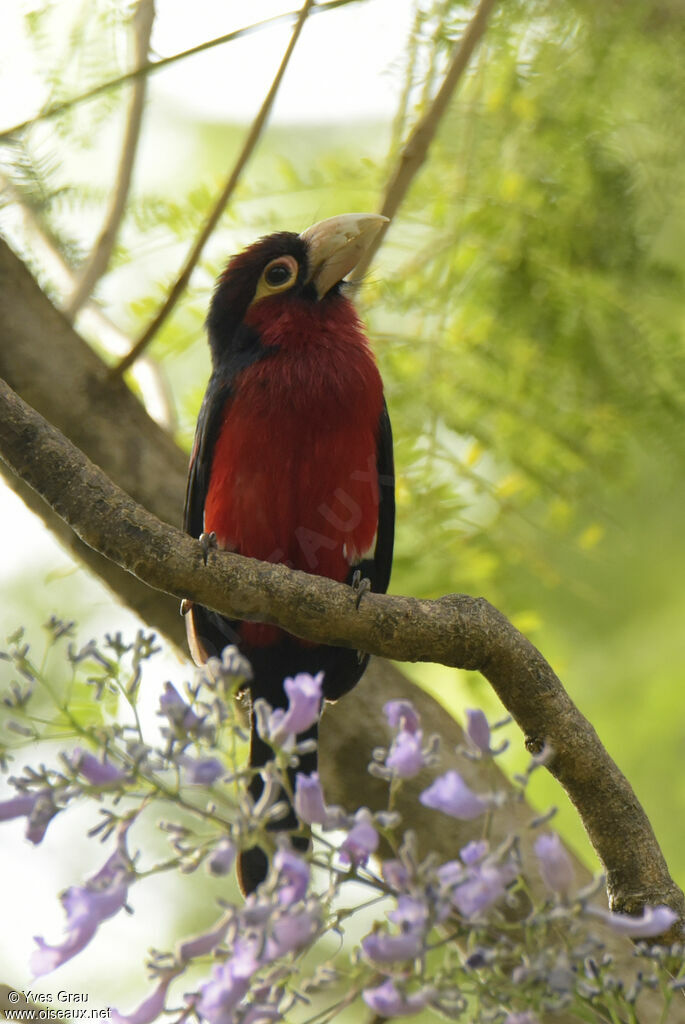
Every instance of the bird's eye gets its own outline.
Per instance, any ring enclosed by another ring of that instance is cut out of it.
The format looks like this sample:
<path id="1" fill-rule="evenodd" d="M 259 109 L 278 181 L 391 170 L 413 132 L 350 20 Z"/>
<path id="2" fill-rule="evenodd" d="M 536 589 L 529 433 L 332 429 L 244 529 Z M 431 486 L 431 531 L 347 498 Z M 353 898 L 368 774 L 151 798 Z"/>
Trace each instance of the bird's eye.
<path id="1" fill-rule="evenodd" d="M 267 284 L 277 287 L 287 282 L 292 277 L 292 272 L 290 268 L 281 263 L 277 263 L 266 269 L 265 278 Z"/>
<path id="2" fill-rule="evenodd" d="M 265 269 L 263 275 L 263 280 L 269 291 L 281 291 L 288 287 L 295 281 L 298 270 L 298 265 L 296 260 L 291 256 L 277 257 L 269 263 Z"/>

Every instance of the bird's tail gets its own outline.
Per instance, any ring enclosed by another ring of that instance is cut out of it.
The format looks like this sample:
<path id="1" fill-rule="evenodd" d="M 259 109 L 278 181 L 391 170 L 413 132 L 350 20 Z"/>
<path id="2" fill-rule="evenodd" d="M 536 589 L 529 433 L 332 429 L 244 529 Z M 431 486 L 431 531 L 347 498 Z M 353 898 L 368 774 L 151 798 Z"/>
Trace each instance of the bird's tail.
<path id="1" fill-rule="evenodd" d="M 269 862 L 267 855 L 260 846 L 256 845 L 239 853 L 237 864 L 238 881 L 243 895 L 248 896 L 264 880 L 268 872 Z M 255 772 L 248 788 L 252 799 L 256 804 L 263 792 L 264 784 L 258 769 L 267 764 L 273 757 L 272 748 L 259 736 L 255 724 L 254 715 L 251 711 L 250 748 L 249 765 Z M 282 817 L 269 823 L 268 829 L 274 831 L 292 830 L 297 828 L 298 821 L 288 793 L 282 788 L 277 799 L 287 805 L 287 809 Z M 290 792 L 294 793 L 296 774 L 303 773 L 308 775 L 317 770 L 317 748 L 299 756 L 299 765 L 295 768 L 288 768 L 288 780 Z M 318 741 L 318 722 L 305 732 L 297 736 L 298 743 L 308 740 Z M 293 836 L 291 841 L 295 848 L 304 852 L 308 849 L 309 844 L 306 838 L 299 836 Z"/>

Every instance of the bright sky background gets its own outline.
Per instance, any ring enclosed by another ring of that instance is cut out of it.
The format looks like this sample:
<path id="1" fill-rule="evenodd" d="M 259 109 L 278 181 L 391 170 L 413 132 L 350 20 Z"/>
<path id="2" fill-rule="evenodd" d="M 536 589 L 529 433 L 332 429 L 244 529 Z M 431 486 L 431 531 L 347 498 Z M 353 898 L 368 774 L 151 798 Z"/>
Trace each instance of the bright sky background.
<path id="1" fill-rule="evenodd" d="M 173 901 L 173 878 L 163 878 L 154 894 L 142 887 L 131 895 L 137 918 L 108 921 L 87 952 L 35 986 L 27 967 L 34 934 L 43 934 L 50 943 L 62 939 L 64 918 L 57 891 L 83 879 L 80 863 L 77 878 L 67 853 L 74 837 L 83 832 L 72 812 L 53 821 L 42 845 L 35 850 L 23 841 L 24 821 L 0 825 L 0 871 L 3 921 L 12 923 L 12 936 L 0 938 L 0 980 L 42 992 L 91 991 L 90 1005 L 104 1005 L 117 994 L 110 987 L 121 974 L 122 963 L 135 955 L 141 963 L 146 947 L 163 938 L 164 908 Z M 412 0 L 370 0 L 338 11 L 317 15 L 306 26 L 278 98 L 273 120 L 291 122 L 391 118 L 396 95 L 396 77 L 411 18 Z M 292 28 L 281 24 L 153 75 L 152 99 L 165 99 L 179 110 L 219 120 L 249 120 L 257 110 L 280 61 Z M 92 632 L 117 625 L 131 633 L 136 620 L 123 610 L 113 624 L 111 596 L 73 565 L 42 524 L 0 480 L 0 639 L 18 624 L 13 592 L 20 572 L 35 581 L 37 602 L 48 611 L 59 598 L 61 575 L 77 585 L 93 609 Z M 297 0 L 156 0 L 157 15 L 152 47 L 156 56 L 167 56 L 203 40 L 297 7 Z M 20 0 L 0 0 L 0 130 L 33 115 L 44 98 L 23 28 L 22 15 L 38 5 Z M 87 874 L 104 862 L 103 849 L 90 844 Z M 180 681 L 184 675 L 171 656 L 159 670 Z M 73 10 L 77 0 L 58 0 L 59 17 Z M 101 977 L 101 991 L 95 992 L 91 979 Z M 127 995 L 121 1008 L 130 1009 L 134 996 Z M 144 980 L 140 967 L 134 983 Z"/>
<path id="2" fill-rule="evenodd" d="M 402 54 L 412 16 L 413 0 L 369 0 L 311 17 L 306 24 L 276 102 L 273 118 L 280 121 L 326 121 L 392 116 L 397 94 L 393 87 L 393 70 Z M 180 62 L 152 76 L 154 90 L 190 112 L 219 119 L 249 119 L 257 109 L 280 62 L 293 26 L 284 22 Z M 298 8 L 298 0 L 157 0 L 152 44 L 153 58 L 171 55 L 212 38 Z M 34 56 L 24 34 L 23 15 L 37 5 L 26 0 L 5 0 L 0 6 L 0 129 L 33 115 L 40 106 L 42 95 L 41 82 L 34 73 Z M 81 0 L 59 0 L 59 12 L 69 12 Z"/>

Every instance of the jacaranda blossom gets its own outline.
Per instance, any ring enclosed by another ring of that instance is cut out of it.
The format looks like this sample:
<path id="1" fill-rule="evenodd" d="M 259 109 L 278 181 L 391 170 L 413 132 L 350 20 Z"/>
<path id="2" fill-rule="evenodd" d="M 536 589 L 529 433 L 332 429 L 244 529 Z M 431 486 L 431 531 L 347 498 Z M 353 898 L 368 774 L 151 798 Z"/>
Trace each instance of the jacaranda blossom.
<path id="1" fill-rule="evenodd" d="M 377 987 L 363 990 L 362 997 L 369 1008 L 381 1017 L 390 1018 L 414 1015 L 424 1008 L 431 994 L 426 990 L 420 990 L 412 994 L 404 994 L 391 979 L 387 980 Z"/>
<path id="2" fill-rule="evenodd" d="M 207 955 L 211 952 L 224 940 L 232 918 L 232 914 L 228 913 L 221 917 L 217 923 L 209 930 L 180 943 L 177 950 L 178 960 L 184 963 L 194 958 Z"/>
<path id="3" fill-rule="evenodd" d="M 226 766 L 216 757 L 195 758 L 188 755 L 182 755 L 177 759 L 182 768 L 182 777 L 184 782 L 189 785 L 210 786 L 227 773 Z"/>
<path id="4" fill-rule="evenodd" d="M 370 812 L 366 808 L 362 808 L 355 814 L 355 823 L 340 847 L 340 858 L 343 863 L 358 866 L 364 865 L 377 848 L 379 841 L 378 833 L 373 825 Z"/>
<path id="5" fill-rule="evenodd" d="M 305 897 L 309 883 L 310 875 L 310 867 L 308 862 L 291 851 L 281 847 L 276 853 L 273 861 L 274 867 L 278 874 L 278 899 L 281 904 L 288 905 L 300 901 Z"/>
<path id="6" fill-rule="evenodd" d="M 256 942 L 237 940 L 230 959 L 214 967 L 211 979 L 199 987 L 200 996 L 194 1006 L 200 1017 L 214 1024 L 234 1024 L 234 1010 L 249 990 L 252 977 L 260 966 L 256 953 Z"/>
<path id="7" fill-rule="evenodd" d="M 421 729 L 412 732 L 405 730 L 401 730 L 394 739 L 385 761 L 385 765 L 399 778 L 413 778 L 419 773 L 426 763 L 422 748 L 423 734 Z"/>
<path id="8" fill-rule="evenodd" d="M 423 951 L 428 913 L 428 908 L 421 900 L 407 895 L 401 895 L 398 900 L 396 909 L 388 913 L 389 919 L 399 927 L 399 932 L 393 935 L 377 929 L 362 940 L 362 949 L 366 958 L 376 963 L 391 963 L 416 958 Z"/>
<path id="9" fill-rule="evenodd" d="M 572 863 L 558 835 L 554 833 L 546 833 L 538 836 L 534 844 L 534 851 L 538 860 L 539 870 L 545 884 L 553 891 L 561 893 L 567 892 L 574 883 L 574 871 Z"/>
<path id="10" fill-rule="evenodd" d="M 75 770 L 84 777 L 89 784 L 102 787 L 115 786 L 127 779 L 126 773 L 115 766 L 104 757 L 100 760 L 90 753 L 76 747 L 71 756 L 71 762 Z"/>
<path id="11" fill-rule="evenodd" d="M 22 793 L 5 801 L 0 802 L 0 822 L 26 816 L 27 822 L 25 835 L 28 840 L 35 845 L 39 844 L 44 837 L 48 826 L 53 817 L 57 814 L 59 809 L 54 803 L 52 793 L 49 789 L 28 793 Z"/>
<path id="12" fill-rule="evenodd" d="M 469 788 L 459 773 L 454 770 L 449 771 L 436 779 L 432 785 L 420 794 L 420 802 L 430 808 L 439 810 L 453 817 L 465 820 L 470 820 L 484 813 L 487 809 L 488 805 Z"/>
<path id="13" fill-rule="evenodd" d="M 35 937 L 38 948 L 31 956 L 31 968 L 35 976 L 47 974 L 80 952 L 91 940 L 102 922 L 115 915 L 125 905 L 129 886 L 133 879 L 128 858 L 122 846 L 113 853 L 102 868 L 82 886 L 69 888 L 61 897 L 67 916 L 67 933 L 63 943 L 54 946 L 46 943 L 42 937 Z"/>
<path id="14" fill-rule="evenodd" d="M 289 700 L 288 710 L 278 708 L 272 711 L 268 718 L 266 739 L 280 746 L 289 738 L 304 732 L 317 722 L 321 712 L 323 672 L 319 672 L 315 677 L 305 673 L 300 673 L 292 678 L 286 678 L 283 685 Z"/>
<path id="15" fill-rule="evenodd" d="M 363 939 L 361 944 L 362 950 L 366 958 L 375 964 L 387 964 L 415 959 L 423 949 L 423 935 L 418 932 L 401 932 L 393 935 L 382 931 L 374 931 Z"/>
<path id="16" fill-rule="evenodd" d="M 452 901 L 464 917 L 471 917 L 483 911 L 499 900 L 503 894 L 507 885 L 511 880 L 511 874 L 494 864 L 486 864 L 468 868 L 465 880 L 456 886 L 453 890 L 451 896 Z"/>
<path id="17" fill-rule="evenodd" d="M 601 910 L 600 908 L 589 907 L 586 912 L 602 919 L 611 927 L 614 932 L 635 938 L 649 938 L 658 936 L 667 931 L 678 919 L 678 914 L 666 905 L 644 907 L 643 913 L 640 917 L 624 914 Z"/>
<path id="18" fill-rule="evenodd" d="M 393 728 L 408 732 L 415 732 L 419 730 L 420 726 L 420 718 L 413 705 L 409 700 L 391 700 L 385 704 L 383 709 L 389 724 Z"/>
<path id="19" fill-rule="evenodd" d="M 150 1024 L 163 1012 L 168 987 L 178 972 L 171 971 L 164 974 L 151 994 L 144 999 L 137 1009 L 126 1015 L 122 1015 L 115 1009 L 110 1009 L 109 1019 L 116 1024 Z"/>
<path id="20" fill-rule="evenodd" d="M 321 908 L 315 901 L 311 901 L 299 910 L 294 911 L 290 908 L 276 917 L 271 926 L 270 933 L 265 946 L 264 958 L 269 961 L 291 952 L 295 952 L 307 945 L 315 935 L 321 924 Z"/>
<path id="21" fill-rule="evenodd" d="M 199 731 L 203 721 L 195 713 L 190 706 L 180 695 L 171 683 L 167 681 L 163 694 L 160 699 L 160 714 L 167 718 L 170 724 L 180 732 L 190 733 Z"/>
<path id="22" fill-rule="evenodd" d="M 476 709 L 467 709 L 466 713 L 467 723 L 466 733 L 473 745 L 484 754 L 490 753 L 490 727 L 486 717 L 482 710 Z"/>
<path id="23" fill-rule="evenodd" d="M 459 851 L 460 858 L 464 864 L 471 865 L 475 864 L 484 858 L 487 854 L 489 850 L 489 843 L 485 840 L 472 840 Z"/>
<path id="24" fill-rule="evenodd" d="M 224 837 L 219 841 L 207 860 L 207 866 L 210 872 L 215 875 L 220 876 L 226 875 L 231 869 L 235 859 L 236 853 L 235 845 L 228 837 Z"/>
<path id="25" fill-rule="evenodd" d="M 295 780 L 294 807 L 299 818 L 307 824 L 319 824 L 328 829 L 342 827 L 346 816 L 340 807 L 328 807 L 325 803 L 323 791 L 317 771 L 310 774 L 298 773 Z"/>

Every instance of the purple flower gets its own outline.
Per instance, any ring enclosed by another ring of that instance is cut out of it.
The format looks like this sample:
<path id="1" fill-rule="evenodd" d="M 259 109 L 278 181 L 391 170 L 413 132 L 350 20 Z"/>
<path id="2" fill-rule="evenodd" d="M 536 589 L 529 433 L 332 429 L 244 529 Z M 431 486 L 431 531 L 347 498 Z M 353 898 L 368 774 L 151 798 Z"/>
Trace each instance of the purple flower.
<path id="1" fill-rule="evenodd" d="M 311 774 L 297 773 L 295 783 L 294 806 L 299 818 L 307 824 L 321 824 L 324 829 L 328 829 L 344 827 L 346 816 L 339 806 L 326 806 L 318 772 L 312 772 Z"/>
<path id="2" fill-rule="evenodd" d="M 644 907 L 643 913 L 641 917 L 607 911 L 598 908 L 588 907 L 586 912 L 591 915 L 603 919 L 616 933 L 629 936 L 633 938 L 649 938 L 658 936 L 667 931 L 678 919 L 678 914 L 666 905 Z"/>
<path id="3" fill-rule="evenodd" d="M 508 1014 L 503 1024 L 539 1024 L 538 1017 L 527 1011 L 524 1012 Z"/>
<path id="4" fill-rule="evenodd" d="M 410 873 L 404 864 L 398 859 L 385 860 L 382 864 L 382 877 L 394 890 L 401 891 L 407 888 L 410 880 Z"/>
<path id="5" fill-rule="evenodd" d="M 49 823 L 59 810 L 54 803 L 52 793 L 48 788 L 34 793 L 23 793 L 0 803 L 0 821 L 11 820 L 18 817 L 26 816 L 28 820 L 25 835 L 27 839 L 35 845 L 41 842 L 46 832 Z"/>
<path id="6" fill-rule="evenodd" d="M 555 892 L 564 893 L 570 889 L 574 882 L 574 870 L 569 856 L 564 848 L 558 835 L 553 832 L 539 835 L 534 844 L 534 851 L 538 859 L 538 864 L 541 875 L 548 888 Z"/>
<path id="7" fill-rule="evenodd" d="M 252 977 L 260 965 L 255 955 L 255 944 L 239 940 L 235 945 L 231 959 L 215 967 L 210 980 L 200 986 L 198 999 L 194 1008 L 200 1016 L 212 1024 L 233 1024 L 234 1018 L 233 1011 L 249 990 Z"/>
<path id="8" fill-rule="evenodd" d="M 387 979 L 384 983 L 376 987 L 363 990 L 362 997 L 371 1010 L 380 1016 L 386 1018 L 409 1016 L 417 1013 L 424 1008 L 430 995 L 429 990 L 421 990 L 409 995 L 402 993 L 391 979 Z"/>
<path id="9" fill-rule="evenodd" d="M 37 796 L 36 794 L 28 794 L 22 793 L 22 794 L 4 801 L 0 802 L 0 821 L 10 820 L 19 817 L 30 815 L 34 807 Z"/>
<path id="10" fill-rule="evenodd" d="M 393 728 L 412 733 L 418 732 L 420 725 L 420 718 L 413 705 L 409 700 L 394 700 L 386 703 L 383 709 L 389 724 Z"/>
<path id="11" fill-rule="evenodd" d="M 189 785 L 211 786 L 218 779 L 226 774 L 226 768 L 217 757 L 195 758 L 188 755 L 183 755 L 177 758 L 183 769 L 184 782 Z"/>
<path id="12" fill-rule="evenodd" d="M 475 818 L 484 813 L 487 808 L 487 804 L 471 790 L 464 781 L 459 773 L 453 769 L 435 779 L 432 785 L 422 792 L 419 798 L 421 803 L 430 808 L 439 810 L 453 817 L 468 820 Z"/>
<path id="13" fill-rule="evenodd" d="M 476 709 L 467 709 L 466 713 L 467 721 L 467 727 L 466 732 L 473 745 L 484 754 L 490 753 L 490 728 L 486 717 L 482 710 Z"/>
<path id="14" fill-rule="evenodd" d="M 219 920 L 215 926 L 206 932 L 182 942 L 178 948 L 178 959 L 184 963 L 197 957 L 207 955 L 215 949 L 225 938 L 232 917 L 232 913 L 227 913 Z"/>
<path id="15" fill-rule="evenodd" d="M 417 958 L 423 947 L 423 933 L 416 931 L 401 932 L 394 936 L 382 931 L 374 931 L 364 938 L 361 944 L 364 955 L 371 961 L 378 964 L 387 964 Z"/>
<path id="16" fill-rule="evenodd" d="M 400 926 L 404 930 L 424 929 L 428 915 L 428 907 L 419 899 L 406 895 L 401 895 L 398 900 L 396 909 L 388 912 L 389 919 Z"/>
<path id="17" fill-rule="evenodd" d="M 278 873 L 278 899 L 280 903 L 287 906 L 303 899 L 306 894 L 309 883 L 310 873 L 309 864 L 290 850 L 280 848 L 274 857 L 274 866 Z"/>
<path id="18" fill-rule="evenodd" d="M 446 889 L 451 889 L 468 877 L 467 870 L 464 865 L 460 860 L 454 860 L 444 863 L 437 868 L 437 876 L 441 886 Z"/>
<path id="19" fill-rule="evenodd" d="M 195 732 L 199 730 L 202 722 L 189 705 L 180 695 L 171 683 L 166 682 L 164 693 L 160 699 L 160 714 L 166 717 L 172 727 L 181 732 Z"/>
<path id="20" fill-rule="evenodd" d="M 327 816 L 323 791 L 317 771 L 310 774 L 297 773 L 295 781 L 294 808 L 299 818 L 307 824 L 323 824 Z"/>
<path id="21" fill-rule="evenodd" d="M 309 905 L 297 912 L 289 911 L 277 917 L 271 928 L 271 933 L 267 941 L 265 949 L 265 957 L 269 962 L 290 952 L 298 951 L 308 944 L 316 933 L 321 924 L 321 914 L 320 907 L 311 900 Z"/>
<path id="22" fill-rule="evenodd" d="M 228 837 L 224 837 L 219 842 L 208 859 L 207 864 L 209 872 L 217 876 L 222 876 L 228 874 L 232 867 L 235 857 L 236 852 L 234 844 Z"/>
<path id="23" fill-rule="evenodd" d="M 126 773 L 120 770 L 103 756 L 101 761 L 89 752 L 82 751 L 79 747 L 73 751 L 70 761 L 74 769 L 82 775 L 90 785 L 102 787 L 115 786 L 127 779 Z"/>
<path id="24" fill-rule="evenodd" d="M 366 808 L 362 808 L 356 812 L 354 824 L 341 846 L 340 853 L 340 858 L 343 863 L 358 866 L 365 865 L 369 857 L 377 848 L 379 841 L 378 834 L 372 823 L 370 812 Z"/>
<path id="25" fill-rule="evenodd" d="M 398 778 L 411 778 L 417 775 L 426 763 L 422 748 L 422 730 L 411 731 L 403 730 L 397 733 L 386 759 L 385 764 Z"/>
<path id="26" fill-rule="evenodd" d="M 228 645 L 222 650 L 221 658 L 210 657 L 202 668 L 202 677 L 208 686 L 214 690 L 219 684 L 229 690 L 233 690 L 240 682 L 252 679 L 253 675 L 251 666 L 248 660 L 235 645 Z"/>
<path id="27" fill-rule="evenodd" d="M 423 949 L 428 909 L 421 900 L 403 894 L 398 900 L 396 909 L 388 913 L 388 918 L 400 928 L 400 932 L 395 935 L 376 930 L 362 940 L 362 949 L 366 957 L 375 963 L 390 963 L 416 958 Z"/>
<path id="28" fill-rule="evenodd" d="M 502 870 L 493 864 L 483 864 L 469 869 L 466 879 L 454 887 L 451 896 L 452 902 L 456 905 L 461 914 L 466 917 L 471 917 L 486 909 L 494 903 L 503 895 L 506 885 L 511 879 L 510 873 Z"/>
<path id="29" fill-rule="evenodd" d="M 460 850 L 460 857 L 463 863 L 468 865 L 472 865 L 483 859 L 487 855 L 489 848 L 488 842 L 484 840 L 472 840 Z"/>
<path id="30" fill-rule="evenodd" d="M 122 844 L 98 872 L 81 887 L 70 887 L 61 897 L 67 916 L 67 934 L 63 942 L 55 946 L 48 945 L 41 936 L 35 938 L 39 948 L 31 956 L 31 968 L 35 976 L 47 974 L 77 954 L 90 942 L 101 923 L 114 915 L 125 906 L 129 886 L 134 877 L 130 869 L 128 857 Z"/>
<path id="31" fill-rule="evenodd" d="M 109 1019 L 118 1024 L 151 1024 L 163 1011 L 167 991 L 170 983 L 176 975 L 177 971 L 171 971 L 164 975 L 150 995 L 138 1006 L 136 1010 L 127 1015 L 123 1015 L 115 1009 L 110 1009 Z"/>
<path id="32" fill-rule="evenodd" d="M 286 712 L 281 708 L 274 709 L 269 716 L 267 730 L 268 734 L 266 738 L 278 745 L 282 745 L 288 738 L 304 732 L 317 722 L 321 713 L 323 672 L 319 672 L 315 677 L 305 673 L 300 673 L 292 678 L 286 678 L 283 685 L 290 703 Z"/>
<path id="33" fill-rule="evenodd" d="M 33 845 L 38 845 L 44 837 L 48 826 L 53 817 L 59 812 L 54 803 L 53 796 L 49 789 L 36 794 L 35 803 L 27 822 L 26 837 Z"/>

